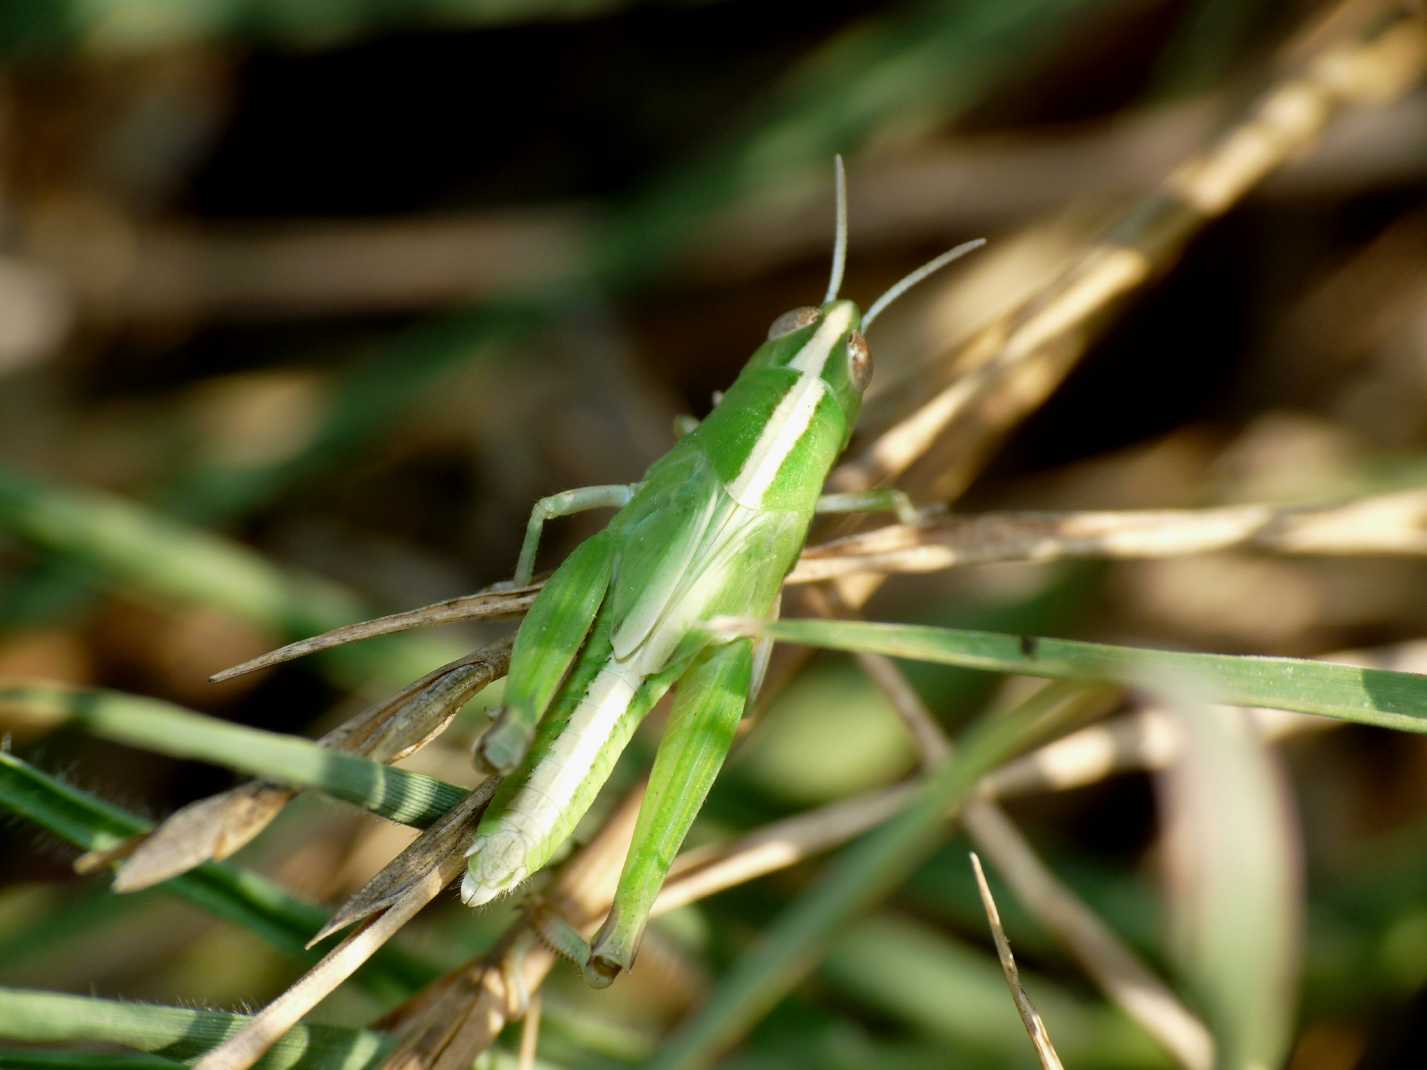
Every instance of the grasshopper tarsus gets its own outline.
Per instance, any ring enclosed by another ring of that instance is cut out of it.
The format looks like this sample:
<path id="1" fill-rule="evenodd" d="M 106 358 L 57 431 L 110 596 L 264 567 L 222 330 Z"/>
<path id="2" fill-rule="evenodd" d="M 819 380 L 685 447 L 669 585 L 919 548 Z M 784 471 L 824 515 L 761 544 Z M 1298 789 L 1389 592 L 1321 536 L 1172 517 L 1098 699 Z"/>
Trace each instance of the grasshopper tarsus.
<path id="1" fill-rule="evenodd" d="M 498 712 L 495 722 L 475 743 L 474 756 L 477 766 L 490 775 L 507 775 L 523 761 L 534 734 L 508 717 L 505 710 Z"/>

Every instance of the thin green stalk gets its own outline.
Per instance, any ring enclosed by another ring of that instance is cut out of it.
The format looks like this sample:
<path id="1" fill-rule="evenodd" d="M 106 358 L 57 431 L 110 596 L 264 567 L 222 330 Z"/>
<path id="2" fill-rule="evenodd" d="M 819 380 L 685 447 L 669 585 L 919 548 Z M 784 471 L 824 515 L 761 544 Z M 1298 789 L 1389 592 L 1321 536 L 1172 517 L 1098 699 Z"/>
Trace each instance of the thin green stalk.
<path id="1" fill-rule="evenodd" d="M 55 555 L 70 560 L 110 583 L 168 601 L 211 606 L 283 636 L 305 636 L 370 616 L 360 601 L 337 585 L 310 575 L 275 567 L 258 554 L 235 543 L 103 492 L 55 486 L 0 467 L 0 529 Z M 450 641 L 409 637 L 368 643 L 357 651 L 334 651 L 324 656 L 360 665 L 363 679 L 375 674 L 402 680 L 414 678 L 464 652 Z"/>
<path id="2" fill-rule="evenodd" d="M 911 919 L 884 912 L 851 924 L 833 940 L 819 977 L 834 987 L 842 997 L 852 999 L 888 1020 L 904 1023 L 921 1035 L 935 1038 L 963 1056 L 963 1065 L 979 1065 L 983 1054 L 1018 1063 L 1026 1061 L 1028 1047 L 1024 1026 L 1006 994 L 1006 983 L 998 964 L 983 949 Z M 1141 1029 L 1121 1012 L 1099 999 L 1079 993 L 1034 970 L 1022 970 L 1022 981 L 1045 1021 L 1053 1027 L 1057 1051 L 1067 1065 L 1146 1070 L 1171 1067 L 1172 1059 Z M 959 861 L 966 867 L 966 853 L 962 850 Z"/>
<path id="3" fill-rule="evenodd" d="M 185 1064 L 158 1055 L 121 1052 L 62 1051 L 39 1049 L 16 1049 L 0 1047 L 0 1066 L 12 1070 L 176 1070 Z"/>
<path id="4" fill-rule="evenodd" d="M 9 57 L 54 56 L 76 51 L 98 54 L 140 54 L 156 50 L 207 47 L 226 40 L 310 48 L 317 44 L 334 45 L 386 31 L 412 31 L 447 26 L 468 28 L 550 20 L 572 20 L 616 13 L 631 4 L 631 0 L 526 0 L 493 3 L 489 0 L 404 0 L 400 3 L 334 3 L 329 0 L 284 0 L 280 4 L 247 0 L 207 0 L 191 3 L 173 3 L 168 0 L 76 0 L 62 4 L 17 4 L 0 19 L 0 54 Z"/>
<path id="5" fill-rule="evenodd" d="M 218 1011 L 162 1006 L 35 991 L 0 989 L 0 1038 L 28 1043 L 51 1044 L 117 1044 L 176 1060 L 191 1060 L 241 1030 L 251 1020 L 245 1015 Z M 377 1064 L 390 1044 L 390 1039 L 372 1031 L 299 1024 L 280 1039 L 257 1066 L 263 1070 L 356 1070 Z"/>
<path id="6" fill-rule="evenodd" d="M 329 916 L 325 909 L 294 897 L 264 877 L 228 863 L 206 863 L 158 885 L 219 917 L 244 927 L 285 952 L 313 962 L 318 955 L 305 949 L 306 942 L 324 926 Z M 0 810 L 31 821 L 65 841 L 84 850 L 103 851 L 151 828 L 149 824 L 80 790 L 49 777 L 12 754 L 0 750 Z M 397 997 L 407 996 L 439 974 L 438 968 L 389 946 L 381 950 L 359 976 L 380 993 Z"/>
<path id="7" fill-rule="evenodd" d="M 732 124 L 733 135 L 710 143 L 705 151 L 647 188 L 614 218 L 594 246 L 591 276 L 600 286 L 627 286 L 653 278 L 670 258 L 702 236 L 699 223 L 777 175 L 809 168 L 826 168 L 835 152 L 847 153 L 892 122 L 902 131 L 943 128 L 993 93 L 1007 79 L 1023 77 L 1037 50 L 1054 46 L 1075 19 L 1104 4 L 1103 0 L 1004 0 L 998 3 L 968 3 L 963 0 L 924 0 L 857 23 L 807 55 L 758 97 L 756 108 Z"/>
<path id="8" fill-rule="evenodd" d="M 398 770 L 368 759 L 326 748 L 300 738 L 231 724 L 149 698 L 102 690 L 84 690 L 48 683 L 0 682 L 0 708 L 13 718 L 47 728 L 69 723 L 93 735 L 180 758 L 209 761 L 267 780 L 302 788 L 314 788 L 394 821 L 426 828 L 464 797 L 466 790 L 425 775 Z"/>
<path id="9" fill-rule="evenodd" d="M 1065 680 L 1110 681 L 1146 687 L 1160 681 L 1193 684 L 1196 699 L 1229 705 L 1283 709 L 1404 731 L 1427 732 L 1427 676 L 1303 659 L 1193 653 L 925 626 L 839 621 L 786 620 L 752 630 L 779 640 L 832 649 L 865 652 L 983 670 Z"/>

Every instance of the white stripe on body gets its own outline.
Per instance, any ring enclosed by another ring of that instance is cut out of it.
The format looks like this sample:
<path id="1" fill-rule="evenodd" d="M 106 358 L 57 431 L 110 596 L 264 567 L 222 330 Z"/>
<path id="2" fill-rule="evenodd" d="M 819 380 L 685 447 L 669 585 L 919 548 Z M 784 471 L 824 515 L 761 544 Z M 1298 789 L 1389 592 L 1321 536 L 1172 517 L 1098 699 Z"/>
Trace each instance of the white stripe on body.
<path id="1" fill-rule="evenodd" d="M 642 683 L 660 670 L 727 579 L 715 560 L 690 562 L 695 578 L 631 658 L 622 661 L 611 658 L 595 677 L 551 749 L 538 764 L 507 807 L 494 830 L 476 837 L 467 855 L 474 860 L 463 878 L 461 896 L 468 906 L 479 906 L 513 889 L 534 871 L 528 860 L 538 846 L 548 841 L 617 724 Z"/>
<path id="2" fill-rule="evenodd" d="M 529 875 L 528 855 L 547 839 L 591 768 L 621 715 L 627 710 L 641 681 L 632 666 L 611 661 L 598 673 L 545 758 L 538 763 L 505 812 L 496 829 L 475 839 L 467 856 L 476 856 L 462 883 L 461 896 L 468 906 L 479 906 L 512 889 Z"/>
<path id="3" fill-rule="evenodd" d="M 822 379 L 804 374 L 779 402 L 735 479 L 728 486 L 728 493 L 739 504 L 750 509 L 760 509 L 763 497 L 777 476 L 784 462 L 807 430 L 825 391 Z"/>
<path id="4" fill-rule="evenodd" d="M 829 310 L 818 329 L 787 367 L 813 377 L 820 377 L 833 347 L 841 336 L 852 327 L 852 306 L 848 303 L 839 303 Z"/>
<path id="5" fill-rule="evenodd" d="M 800 373 L 799 379 L 778 403 L 736 477 L 727 489 L 734 501 L 749 509 L 761 509 L 763 497 L 776 478 L 783 464 L 811 425 L 819 403 L 827 389 L 821 373 L 836 343 L 852 326 L 852 307 L 847 304 L 839 304 L 828 312 L 819 328 L 788 365 L 789 369 Z"/>

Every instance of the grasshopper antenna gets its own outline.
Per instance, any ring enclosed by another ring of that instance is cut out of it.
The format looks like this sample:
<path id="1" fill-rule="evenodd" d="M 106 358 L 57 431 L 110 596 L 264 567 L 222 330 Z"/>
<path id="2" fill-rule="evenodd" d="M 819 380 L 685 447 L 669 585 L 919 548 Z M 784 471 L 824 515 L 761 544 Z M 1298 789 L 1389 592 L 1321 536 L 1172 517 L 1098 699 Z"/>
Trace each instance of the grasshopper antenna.
<path id="1" fill-rule="evenodd" d="M 843 281 L 847 246 L 847 209 L 845 168 L 842 156 L 838 153 L 835 157 L 836 225 L 834 251 L 829 286 L 823 303 L 828 304 L 836 299 Z"/>
<path id="2" fill-rule="evenodd" d="M 939 255 L 913 271 L 894 284 L 871 305 L 861 321 L 861 328 L 864 333 L 869 329 L 872 323 L 883 311 L 908 290 L 945 266 L 986 244 L 985 238 L 965 242 Z"/>

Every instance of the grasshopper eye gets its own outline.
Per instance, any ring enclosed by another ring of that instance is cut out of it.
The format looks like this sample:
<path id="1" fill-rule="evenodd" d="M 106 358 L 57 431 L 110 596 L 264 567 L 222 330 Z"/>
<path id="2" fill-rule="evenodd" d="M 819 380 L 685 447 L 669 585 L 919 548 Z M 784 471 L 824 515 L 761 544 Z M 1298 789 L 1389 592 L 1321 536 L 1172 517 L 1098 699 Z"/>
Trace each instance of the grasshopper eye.
<path id="1" fill-rule="evenodd" d="M 820 314 L 820 310 L 815 307 L 808 306 L 798 308 L 785 312 L 775 319 L 770 326 L 768 333 L 768 340 L 773 341 L 794 331 L 811 325 L 816 322 Z"/>
<path id="2" fill-rule="evenodd" d="M 870 382 L 873 368 L 871 354 L 865 337 L 859 331 L 853 331 L 849 337 L 847 345 L 847 354 L 849 378 L 858 391 L 865 391 Z"/>

